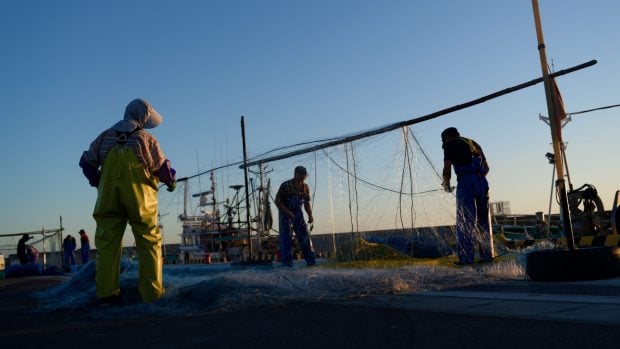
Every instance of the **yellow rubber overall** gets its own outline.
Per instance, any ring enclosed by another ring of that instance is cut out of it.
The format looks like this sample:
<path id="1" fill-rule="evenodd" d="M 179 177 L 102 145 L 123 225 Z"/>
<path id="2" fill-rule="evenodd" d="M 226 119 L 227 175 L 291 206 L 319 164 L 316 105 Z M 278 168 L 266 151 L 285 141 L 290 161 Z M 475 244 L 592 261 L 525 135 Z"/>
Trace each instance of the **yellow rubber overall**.
<path id="1" fill-rule="evenodd" d="M 157 203 L 158 179 L 144 169 L 131 149 L 118 144 L 108 152 L 101 168 L 101 176 L 98 188 L 98 196 L 93 215 L 97 225 L 95 236 L 95 243 L 97 248 L 96 271 L 96 296 L 101 298 L 120 294 L 119 280 L 122 237 L 128 222 L 134 235 L 139 261 L 139 292 L 143 302 L 152 302 L 161 297 L 165 292 L 162 281 L 162 263 L 161 246 L 162 238 L 157 223 L 158 201 Z"/>

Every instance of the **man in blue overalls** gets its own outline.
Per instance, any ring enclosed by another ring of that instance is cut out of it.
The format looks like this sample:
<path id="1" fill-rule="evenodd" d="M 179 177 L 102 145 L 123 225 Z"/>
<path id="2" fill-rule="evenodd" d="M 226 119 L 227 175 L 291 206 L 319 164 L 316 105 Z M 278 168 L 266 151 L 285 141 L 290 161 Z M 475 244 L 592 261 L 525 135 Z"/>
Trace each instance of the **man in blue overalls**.
<path id="1" fill-rule="evenodd" d="M 308 223 L 313 223 L 312 209 L 310 203 L 310 195 L 309 186 L 304 182 L 307 177 L 307 171 L 305 167 L 301 166 L 297 166 L 294 171 L 294 178 L 286 181 L 282 183 L 276 195 L 275 203 L 279 210 L 280 260 L 283 266 L 291 267 L 293 258 L 292 253 L 292 235 L 291 226 L 293 227 L 296 235 L 307 266 L 311 266 L 315 265 L 315 255 L 307 226 L 305 222 L 302 207 L 304 208 L 308 216 Z"/>
<path id="2" fill-rule="evenodd" d="M 456 230 L 458 244 L 457 249 L 458 260 L 457 265 L 471 265 L 474 261 L 475 243 L 479 246 L 480 263 L 491 262 L 494 256 L 492 235 L 489 208 L 489 187 L 486 176 L 489 171 L 489 167 L 481 147 L 473 140 L 461 137 L 456 128 L 450 127 L 443 131 L 441 135 L 444 152 L 443 187 L 448 192 L 453 191 L 450 185 L 451 173 L 451 167 L 454 167 L 454 171 L 457 177 L 457 190 L 456 195 L 457 207 Z"/>

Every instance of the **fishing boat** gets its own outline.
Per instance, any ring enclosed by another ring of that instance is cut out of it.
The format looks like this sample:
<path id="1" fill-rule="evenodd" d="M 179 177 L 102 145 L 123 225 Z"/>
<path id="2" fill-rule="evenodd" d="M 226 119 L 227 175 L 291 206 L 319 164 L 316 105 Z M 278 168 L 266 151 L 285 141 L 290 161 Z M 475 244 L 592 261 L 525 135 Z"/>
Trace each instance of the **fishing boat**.
<path id="1" fill-rule="evenodd" d="M 178 217 L 182 225 L 181 242 L 179 249 L 179 260 L 186 264 L 220 262 L 240 259 L 248 245 L 247 227 L 244 231 L 239 212 L 243 209 L 240 204 L 239 191 L 244 186 L 234 185 L 230 187 L 236 192 L 232 200 L 218 201 L 216 195 L 216 186 L 214 174 L 210 173 L 211 186 L 209 190 L 194 194 L 191 196 L 198 199 L 198 213 L 194 215 L 187 214 L 188 198 L 188 192 L 189 188 L 186 180 L 184 188 L 184 212 Z"/>
<path id="2" fill-rule="evenodd" d="M 589 183 L 567 193 L 569 209 L 575 242 L 578 246 L 617 246 L 620 242 L 620 215 L 619 211 L 620 197 L 620 190 L 615 193 L 611 209 L 607 210 L 595 187 Z M 495 239 L 509 249 L 523 249 L 542 241 L 551 241 L 556 243 L 565 239 L 563 232 L 564 223 L 560 214 L 546 214 L 542 212 L 518 215 L 500 211 L 493 213 L 493 232 Z"/>
<path id="3" fill-rule="evenodd" d="M 251 195 L 256 201 L 256 216 L 248 221 L 244 216 L 248 204 L 243 204 L 245 199 L 242 195 L 243 185 L 232 185 L 228 187 L 235 193 L 231 199 L 219 200 L 217 196 L 215 174 L 210 172 L 210 178 L 211 186 L 209 190 L 197 193 L 190 196 L 198 199 L 198 213 L 194 215 L 188 214 L 189 190 L 188 181 L 184 181 L 184 206 L 183 213 L 178 218 L 182 225 L 181 242 L 179 249 L 178 261 L 185 264 L 208 263 L 247 260 L 251 253 L 249 240 L 262 253 L 268 250 L 273 255 L 275 246 L 268 235 L 271 227 L 271 217 L 268 196 L 268 186 L 262 186 L 252 191 Z M 271 244 L 273 248 L 268 248 Z"/>

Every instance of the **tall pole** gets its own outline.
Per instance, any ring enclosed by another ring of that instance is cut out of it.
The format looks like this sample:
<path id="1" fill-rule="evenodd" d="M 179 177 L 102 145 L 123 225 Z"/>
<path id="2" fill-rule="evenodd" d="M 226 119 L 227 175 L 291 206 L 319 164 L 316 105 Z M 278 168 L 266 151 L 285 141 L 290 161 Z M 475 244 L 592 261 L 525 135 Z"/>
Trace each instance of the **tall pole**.
<path id="1" fill-rule="evenodd" d="M 185 181 L 184 185 L 184 189 L 183 193 L 184 197 L 183 214 L 183 217 L 186 218 L 187 216 L 187 209 L 189 189 L 188 187 L 189 181 Z"/>
<path id="2" fill-rule="evenodd" d="M 63 225 L 63 221 L 62 216 L 59 216 L 59 220 L 60 226 L 59 225 L 60 235 L 60 239 L 58 242 L 58 243 L 60 247 L 60 258 L 59 258 L 61 262 L 59 264 L 57 259 L 55 259 L 57 267 L 58 265 L 62 266 L 62 256 L 64 255 L 63 244 L 63 234 L 64 230 Z"/>
<path id="3" fill-rule="evenodd" d="M 265 201 L 263 196 L 266 191 L 264 181 L 264 164 L 260 163 L 259 166 L 259 177 L 260 183 L 258 199 L 258 220 L 259 232 L 257 240 L 259 244 L 259 250 L 261 246 L 261 237 L 263 236 L 265 229 L 264 218 L 266 214 L 265 209 Z"/>
<path id="4" fill-rule="evenodd" d="M 251 228 L 250 219 L 250 204 L 249 197 L 248 174 L 247 157 L 246 142 L 245 131 L 244 118 L 245 117 L 241 116 L 241 120 L 242 142 L 243 146 L 244 172 L 246 204 L 246 214 L 247 230 L 249 249 L 249 256 L 251 260 L 252 254 Z"/>
<path id="5" fill-rule="evenodd" d="M 555 165 L 557 177 L 556 184 L 560 200 L 561 215 L 568 246 L 570 250 L 575 250 L 575 245 L 566 189 L 563 162 L 561 138 L 561 128 L 554 107 L 554 102 L 553 89 L 549 75 L 546 55 L 538 4 L 538 0 L 532 0 L 532 4 L 537 36 L 539 53 L 549 117 L 553 148 L 555 156 Z"/>
<path id="6" fill-rule="evenodd" d="M 46 253 L 46 248 L 45 241 L 46 239 L 45 234 L 45 230 L 43 227 L 41 233 L 42 237 L 43 255 L 43 269 L 46 269 L 47 264 Z"/>

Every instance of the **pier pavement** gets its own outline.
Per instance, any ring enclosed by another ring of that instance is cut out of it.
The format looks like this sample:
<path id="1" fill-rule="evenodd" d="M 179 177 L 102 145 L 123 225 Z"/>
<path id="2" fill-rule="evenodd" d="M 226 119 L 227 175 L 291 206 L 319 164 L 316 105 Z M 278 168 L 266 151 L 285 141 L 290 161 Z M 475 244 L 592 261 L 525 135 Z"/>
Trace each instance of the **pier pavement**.
<path id="1" fill-rule="evenodd" d="M 32 312 L 39 305 L 32 292 L 54 286 L 66 280 L 67 276 L 40 276 L 0 280 L 0 342 L 3 348 L 41 347 L 128 348 L 400 348 L 559 348 L 620 347 L 620 279 L 564 283 L 534 283 L 523 280 L 492 283 L 442 291 L 373 296 L 335 302 L 298 302 L 281 306 L 271 306 L 224 313 L 207 313 L 182 316 L 169 316 L 134 318 L 94 318 L 85 310 L 47 312 Z"/>

